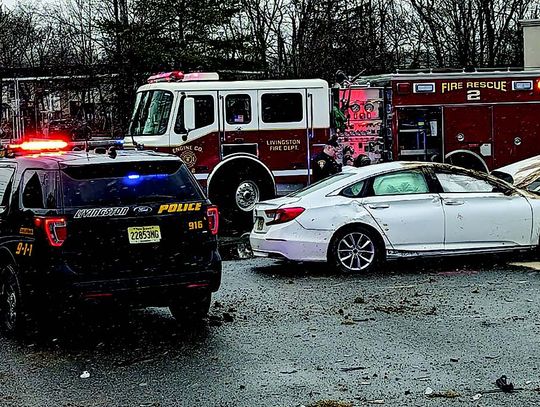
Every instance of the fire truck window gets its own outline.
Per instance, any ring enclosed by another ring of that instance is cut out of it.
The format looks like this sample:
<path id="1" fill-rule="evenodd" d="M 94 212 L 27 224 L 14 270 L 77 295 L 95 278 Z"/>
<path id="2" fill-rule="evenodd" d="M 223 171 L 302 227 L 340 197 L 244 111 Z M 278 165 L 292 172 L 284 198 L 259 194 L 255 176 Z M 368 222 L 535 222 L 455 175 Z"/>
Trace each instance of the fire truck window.
<path id="1" fill-rule="evenodd" d="M 215 120 L 214 107 L 214 97 L 210 95 L 192 95 L 195 103 L 195 128 L 198 129 L 213 124 Z M 186 133 L 183 121 L 183 103 L 181 103 L 179 107 L 174 129 L 175 133 L 181 134 Z"/>
<path id="2" fill-rule="evenodd" d="M 492 192 L 495 186 L 482 179 L 475 178 L 464 174 L 459 174 L 445 173 L 437 172 L 436 176 L 443 189 L 444 192 L 453 193 L 467 192 L 471 193 L 480 192 Z"/>
<path id="3" fill-rule="evenodd" d="M 414 194 L 429 193 L 429 188 L 423 174 L 420 172 L 409 171 L 411 172 L 402 172 L 383 175 L 375 178 L 373 184 L 373 191 L 375 196 L 388 195 L 399 195 Z"/>
<path id="4" fill-rule="evenodd" d="M 251 99 L 249 95 L 241 94 L 236 95 L 230 95 L 226 96 L 226 119 L 228 124 L 247 124 L 251 122 Z"/>
<path id="5" fill-rule="evenodd" d="M 267 93 L 262 95 L 261 99 L 262 111 L 262 121 L 266 123 L 276 123 L 299 122 L 303 120 L 303 111 L 302 94 L 298 93 Z"/>
<path id="6" fill-rule="evenodd" d="M 166 132 L 169 121 L 173 98 L 173 93 L 166 91 L 149 91 L 144 93 L 139 97 L 137 106 L 130 129 L 132 134 L 137 135 L 160 135 Z"/>

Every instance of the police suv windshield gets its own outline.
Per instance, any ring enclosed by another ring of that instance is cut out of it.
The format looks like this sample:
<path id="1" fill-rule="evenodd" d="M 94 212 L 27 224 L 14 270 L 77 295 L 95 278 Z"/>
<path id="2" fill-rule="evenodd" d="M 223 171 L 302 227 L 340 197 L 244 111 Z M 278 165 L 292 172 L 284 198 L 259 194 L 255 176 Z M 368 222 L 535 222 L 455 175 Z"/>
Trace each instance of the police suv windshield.
<path id="1" fill-rule="evenodd" d="M 135 107 L 129 129 L 130 135 L 140 136 L 143 135 L 161 135 L 166 132 L 169 121 L 173 99 L 173 95 L 171 92 L 162 90 L 152 90 L 138 93 L 136 98 Z"/>
<path id="2" fill-rule="evenodd" d="M 187 202 L 203 199 L 200 189 L 192 179 L 186 166 L 176 161 L 169 162 L 153 162 L 104 164 L 79 167 L 68 167 L 63 169 L 61 174 L 65 207 L 89 207 L 127 205 L 154 202 Z"/>

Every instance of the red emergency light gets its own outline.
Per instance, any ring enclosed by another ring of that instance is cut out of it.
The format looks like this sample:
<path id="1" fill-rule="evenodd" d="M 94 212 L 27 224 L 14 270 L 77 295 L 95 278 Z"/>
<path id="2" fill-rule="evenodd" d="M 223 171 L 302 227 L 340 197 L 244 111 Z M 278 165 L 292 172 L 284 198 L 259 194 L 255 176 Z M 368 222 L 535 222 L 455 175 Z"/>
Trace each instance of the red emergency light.
<path id="1" fill-rule="evenodd" d="M 407 82 L 400 82 L 402 83 L 397 83 L 397 93 L 401 95 L 411 94 L 411 83 Z"/>
<path id="2" fill-rule="evenodd" d="M 184 73 L 181 71 L 172 71 L 170 72 L 163 72 L 149 77 L 147 82 L 150 83 L 167 82 L 171 82 L 182 81 L 184 78 Z"/>
<path id="3" fill-rule="evenodd" d="M 25 141 L 19 144 L 10 144 L 9 147 L 11 149 L 19 149 L 23 151 L 56 151 L 64 149 L 68 146 L 68 142 L 61 140 L 39 140 L 37 141 Z"/>

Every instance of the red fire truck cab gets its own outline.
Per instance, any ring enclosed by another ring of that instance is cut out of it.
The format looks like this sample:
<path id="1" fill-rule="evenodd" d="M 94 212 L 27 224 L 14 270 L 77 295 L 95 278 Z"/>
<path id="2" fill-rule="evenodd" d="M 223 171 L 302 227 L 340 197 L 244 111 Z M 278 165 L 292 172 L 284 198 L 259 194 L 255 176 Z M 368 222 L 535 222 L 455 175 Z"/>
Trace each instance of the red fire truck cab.
<path id="1" fill-rule="evenodd" d="M 540 153 L 540 71 L 492 71 L 487 72 L 421 73 L 396 74 L 361 78 L 362 86 L 379 89 L 384 98 L 382 110 L 382 133 L 385 142 L 386 160 L 426 160 L 446 162 L 477 170 L 487 171 Z"/>
<path id="2" fill-rule="evenodd" d="M 139 87 L 126 145 L 131 142 L 144 148 L 179 155 L 206 190 L 212 202 L 218 205 L 224 223 L 244 230 L 252 224 L 252 208 L 259 201 L 292 191 L 309 183 L 311 156 L 320 150 L 329 136 L 329 120 L 330 105 L 327 81 L 317 79 L 299 80 L 219 81 L 217 73 L 202 73 L 184 74 L 178 71 L 150 77 L 149 84 Z"/>

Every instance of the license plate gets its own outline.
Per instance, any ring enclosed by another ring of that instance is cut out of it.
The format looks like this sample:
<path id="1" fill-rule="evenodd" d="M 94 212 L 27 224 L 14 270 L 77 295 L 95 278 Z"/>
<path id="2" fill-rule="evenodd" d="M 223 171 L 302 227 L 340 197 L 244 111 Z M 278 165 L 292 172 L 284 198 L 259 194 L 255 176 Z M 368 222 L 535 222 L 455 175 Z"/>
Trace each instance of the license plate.
<path id="1" fill-rule="evenodd" d="M 256 221 L 256 230 L 259 230 L 257 231 L 263 230 L 264 224 L 264 218 L 258 217 Z"/>
<path id="2" fill-rule="evenodd" d="M 134 227 L 128 227 L 128 236 L 130 244 L 153 243 L 159 242 L 161 239 L 160 226 L 136 226 Z"/>

